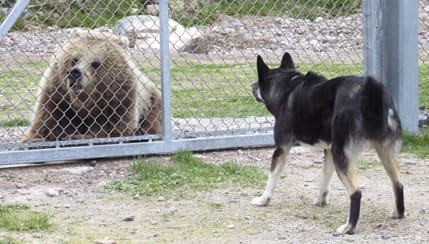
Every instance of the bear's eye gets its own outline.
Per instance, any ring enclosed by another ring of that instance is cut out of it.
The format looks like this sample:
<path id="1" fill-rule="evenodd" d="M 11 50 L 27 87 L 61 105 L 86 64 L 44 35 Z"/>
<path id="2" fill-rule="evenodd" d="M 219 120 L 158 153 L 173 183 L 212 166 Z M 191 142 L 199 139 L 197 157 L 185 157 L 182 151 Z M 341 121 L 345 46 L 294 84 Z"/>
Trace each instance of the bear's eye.
<path id="1" fill-rule="evenodd" d="M 101 63 L 99 62 L 92 62 L 91 65 L 92 68 L 96 70 L 97 69 L 101 66 Z"/>
<path id="2" fill-rule="evenodd" d="M 72 66 L 76 65 L 79 61 L 79 59 L 78 58 L 74 58 L 70 61 L 72 62 Z"/>

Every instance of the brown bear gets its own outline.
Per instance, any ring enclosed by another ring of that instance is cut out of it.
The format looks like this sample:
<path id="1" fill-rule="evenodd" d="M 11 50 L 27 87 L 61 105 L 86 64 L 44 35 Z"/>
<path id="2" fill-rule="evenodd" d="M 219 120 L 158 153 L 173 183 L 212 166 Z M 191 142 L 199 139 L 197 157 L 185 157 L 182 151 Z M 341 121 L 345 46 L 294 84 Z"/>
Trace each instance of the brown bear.
<path id="1" fill-rule="evenodd" d="M 161 94 L 155 85 L 143 74 L 131 60 L 130 55 L 127 50 L 128 40 L 110 33 L 93 30 L 77 30 L 72 32 L 66 44 L 55 54 L 41 80 L 33 117 L 31 124 L 22 142 L 101 138 L 151 134 L 161 134 Z"/>

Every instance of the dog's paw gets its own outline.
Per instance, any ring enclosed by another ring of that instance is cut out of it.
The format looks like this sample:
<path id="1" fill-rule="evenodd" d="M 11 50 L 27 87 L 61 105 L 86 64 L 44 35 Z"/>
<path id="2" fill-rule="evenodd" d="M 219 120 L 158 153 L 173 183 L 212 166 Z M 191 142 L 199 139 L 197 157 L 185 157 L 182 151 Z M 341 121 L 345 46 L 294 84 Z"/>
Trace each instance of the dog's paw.
<path id="1" fill-rule="evenodd" d="M 345 224 L 343 225 L 338 228 L 337 228 L 335 236 L 336 235 L 350 234 L 354 234 L 356 233 L 356 229 L 351 227 L 353 226 L 350 224 Z"/>
<path id="2" fill-rule="evenodd" d="M 328 203 L 326 199 L 321 200 L 320 197 L 316 197 L 313 201 L 313 205 L 314 205 L 318 206 L 323 207 L 327 205 L 328 205 Z"/>
<path id="3" fill-rule="evenodd" d="M 392 213 L 392 218 L 399 219 L 404 218 L 405 216 L 405 214 L 404 213 L 400 214 L 399 213 L 395 208 Z"/>
<path id="4" fill-rule="evenodd" d="M 260 197 L 254 198 L 251 203 L 252 205 L 259 206 L 266 206 L 269 202 L 270 198 L 268 197 L 262 196 Z"/>

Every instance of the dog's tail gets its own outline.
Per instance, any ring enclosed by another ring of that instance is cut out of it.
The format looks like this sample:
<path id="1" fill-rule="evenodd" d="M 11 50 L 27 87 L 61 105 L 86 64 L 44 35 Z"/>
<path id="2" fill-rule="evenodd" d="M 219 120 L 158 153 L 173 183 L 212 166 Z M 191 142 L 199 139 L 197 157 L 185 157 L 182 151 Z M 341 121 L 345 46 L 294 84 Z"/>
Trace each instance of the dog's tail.
<path id="1" fill-rule="evenodd" d="M 383 85 L 371 77 L 367 77 L 362 93 L 363 93 L 361 104 L 362 114 L 366 131 L 369 137 L 380 139 L 390 135 L 400 136 L 401 130 L 401 126 L 399 118 L 394 105 L 393 100 Z"/>

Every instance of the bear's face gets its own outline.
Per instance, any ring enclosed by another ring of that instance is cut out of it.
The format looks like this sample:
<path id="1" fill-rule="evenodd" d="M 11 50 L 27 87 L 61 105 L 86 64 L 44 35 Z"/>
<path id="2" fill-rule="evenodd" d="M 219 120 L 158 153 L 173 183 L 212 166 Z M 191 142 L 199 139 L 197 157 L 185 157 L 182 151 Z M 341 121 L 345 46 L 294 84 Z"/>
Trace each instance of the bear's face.
<path id="1" fill-rule="evenodd" d="M 70 39 L 68 43 L 63 47 L 59 59 L 63 59 L 62 69 L 63 79 L 67 86 L 68 90 L 74 93 L 79 93 L 83 91 L 92 92 L 90 91 L 96 90 L 100 91 L 100 88 L 108 89 L 110 84 L 126 79 L 123 75 L 126 73 L 126 58 L 124 53 L 119 53 L 120 48 L 115 47 L 116 43 L 108 38 L 101 39 L 88 36 L 77 36 Z"/>

